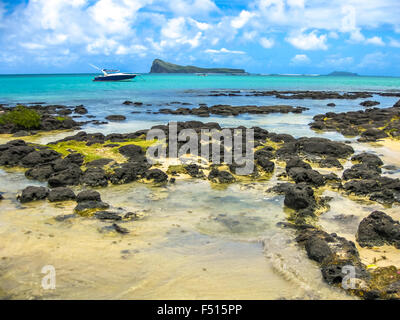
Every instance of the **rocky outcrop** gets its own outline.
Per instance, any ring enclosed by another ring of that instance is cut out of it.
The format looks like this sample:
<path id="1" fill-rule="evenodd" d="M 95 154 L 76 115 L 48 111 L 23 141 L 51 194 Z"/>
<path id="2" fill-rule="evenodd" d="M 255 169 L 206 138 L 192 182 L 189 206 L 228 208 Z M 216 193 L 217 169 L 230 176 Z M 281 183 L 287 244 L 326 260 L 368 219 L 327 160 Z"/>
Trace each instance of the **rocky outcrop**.
<path id="1" fill-rule="evenodd" d="M 396 105 L 390 108 L 370 108 L 363 110 L 340 113 L 329 112 L 325 114 L 314 115 L 313 122 L 309 124 L 312 129 L 328 131 L 337 131 L 346 136 L 361 136 L 357 141 L 364 142 L 371 142 L 388 137 L 396 138 L 400 136 L 400 109 Z"/>
<path id="2" fill-rule="evenodd" d="M 199 96 L 262 96 L 274 96 L 279 99 L 310 99 L 315 100 L 338 99 L 345 99 L 352 100 L 364 98 L 371 98 L 374 93 L 368 92 L 354 92 L 342 93 L 330 91 L 303 91 L 299 90 L 293 91 L 278 91 L 274 90 L 270 91 L 260 90 L 213 90 L 206 94 L 199 94 Z"/>
<path id="3" fill-rule="evenodd" d="M 241 106 L 219 105 L 215 105 L 211 107 L 203 106 L 196 108 L 179 108 L 174 110 L 165 108 L 159 110 L 159 113 L 167 114 L 180 115 L 193 115 L 201 117 L 208 117 L 212 114 L 223 116 L 237 116 L 241 114 L 259 114 L 282 113 L 301 113 L 309 108 L 301 107 L 295 107 L 286 105 L 266 106 Z"/>
<path id="4" fill-rule="evenodd" d="M 316 201 L 313 189 L 308 185 L 304 183 L 298 184 L 290 184 L 286 185 L 286 189 L 284 191 L 285 196 L 284 200 L 284 204 L 288 207 L 292 209 L 306 213 L 309 215 L 313 213 L 316 207 Z"/>
<path id="5" fill-rule="evenodd" d="M 0 107 L 3 112 L 0 116 L 2 120 L 0 123 L 0 134 L 15 134 L 15 136 L 24 136 L 41 131 L 63 130 L 68 129 L 78 129 L 82 123 L 77 122 L 67 115 L 72 114 L 72 110 L 68 107 L 60 105 L 50 105 L 44 106 L 40 105 L 28 106 L 18 105 L 13 107 Z"/>
<path id="6" fill-rule="evenodd" d="M 109 208 L 109 204 L 102 202 L 101 199 L 100 195 L 97 191 L 91 190 L 86 190 L 81 192 L 77 195 L 76 200 L 78 203 L 76 207 L 74 209 L 75 212 L 81 215 L 87 215 L 93 212 L 106 209 Z"/>
<path id="7" fill-rule="evenodd" d="M 358 228 L 356 236 L 357 242 L 363 247 L 383 246 L 384 244 L 393 245 L 400 250 L 400 223 L 394 220 L 388 215 L 383 212 L 379 211 L 374 211 L 368 216 L 362 220 Z"/>
<path id="8" fill-rule="evenodd" d="M 372 107 L 380 104 L 380 102 L 376 101 L 366 100 L 368 101 L 361 102 L 360 105 L 366 107 Z"/>
<path id="9" fill-rule="evenodd" d="M 294 156 L 299 155 L 307 155 L 321 157 L 346 158 L 354 152 L 352 147 L 343 143 L 329 140 L 324 138 L 312 138 L 302 137 L 293 141 L 289 141 L 284 143 L 276 152 L 276 156 L 281 159 L 290 159 Z"/>
<path id="10" fill-rule="evenodd" d="M 352 161 L 357 161 L 361 163 L 353 165 L 350 169 L 346 169 L 343 173 L 343 180 L 347 182 L 343 185 L 343 189 L 349 194 L 352 194 L 363 197 L 367 196 L 370 200 L 379 202 L 385 204 L 391 204 L 395 202 L 400 202 L 400 179 L 395 179 L 384 176 L 381 176 L 381 167 L 383 164 L 382 160 L 376 155 L 368 153 L 362 153 L 352 157 Z"/>
<path id="11" fill-rule="evenodd" d="M 71 200 L 75 200 L 76 196 L 74 192 L 69 188 L 63 187 L 59 187 L 57 188 L 51 189 L 47 197 L 50 202 L 54 202 Z"/>
<path id="12" fill-rule="evenodd" d="M 29 186 L 22 190 L 22 191 L 21 195 L 18 195 L 17 198 L 21 203 L 25 203 L 33 201 L 46 199 L 49 193 L 49 189 L 44 187 L 30 186 Z"/>
<path id="13" fill-rule="evenodd" d="M 123 115 L 110 115 L 106 117 L 107 120 L 112 121 L 121 121 L 126 120 L 126 117 Z"/>
<path id="14" fill-rule="evenodd" d="M 193 66 L 183 66 L 175 64 L 170 63 L 159 59 L 155 59 L 152 64 L 151 68 L 150 73 L 245 73 L 245 70 L 241 69 L 217 68 L 201 68 Z"/>

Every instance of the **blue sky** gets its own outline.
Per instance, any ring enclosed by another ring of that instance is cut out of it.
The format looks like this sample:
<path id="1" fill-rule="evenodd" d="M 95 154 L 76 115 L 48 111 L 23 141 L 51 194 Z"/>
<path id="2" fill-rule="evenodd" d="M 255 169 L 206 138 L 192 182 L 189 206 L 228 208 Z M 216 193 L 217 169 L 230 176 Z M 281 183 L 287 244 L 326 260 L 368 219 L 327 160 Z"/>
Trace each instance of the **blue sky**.
<path id="1" fill-rule="evenodd" d="M 135 72 L 148 72 L 153 59 L 158 58 L 178 64 L 211 67 L 215 66 L 241 68 L 253 73 L 324 74 L 337 69 L 367 75 L 383 75 L 400 76 L 400 0 L 259 0 L 249 1 L 227 0 L 14 0 L 0 0 L 0 73 L 34 73 L 93 72 L 89 64 Z"/>

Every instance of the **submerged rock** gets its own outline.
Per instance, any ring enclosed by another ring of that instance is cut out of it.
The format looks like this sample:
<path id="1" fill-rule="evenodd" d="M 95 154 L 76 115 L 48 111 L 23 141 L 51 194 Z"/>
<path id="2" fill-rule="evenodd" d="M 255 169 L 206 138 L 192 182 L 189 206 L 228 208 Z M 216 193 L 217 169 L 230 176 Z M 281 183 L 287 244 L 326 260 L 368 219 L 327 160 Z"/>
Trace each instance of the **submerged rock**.
<path id="1" fill-rule="evenodd" d="M 100 220 L 121 220 L 122 218 L 119 214 L 114 212 L 108 211 L 97 211 L 94 215 L 94 217 Z"/>
<path id="2" fill-rule="evenodd" d="M 360 105 L 366 107 L 372 107 L 380 104 L 380 102 L 376 101 L 366 100 L 368 101 L 361 102 Z"/>
<path id="3" fill-rule="evenodd" d="M 75 113 L 80 114 L 87 114 L 88 112 L 88 110 L 82 105 L 78 105 L 80 106 L 76 106 L 74 110 Z"/>
<path id="4" fill-rule="evenodd" d="M 110 115 L 106 117 L 107 120 L 112 121 L 121 121 L 126 120 L 126 117 L 122 115 Z"/>
<path id="5" fill-rule="evenodd" d="M 84 214 L 103 209 L 103 210 L 109 208 L 109 204 L 105 203 L 101 201 L 93 201 L 89 200 L 87 201 L 83 201 L 78 203 L 78 205 L 73 210 L 79 214 L 84 215 Z"/>
<path id="6" fill-rule="evenodd" d="M 183 115 L 194 115 L 202 117 L 208 117 L 212 114 L 223 116 L 237 116 L 244 113 L 253 114 L 259 114 L 282 113 L 301 113 L 309 108 L 301 107 L 295 107 L 286 105 L 266 106 L 258 106 L 252 105 L 242 106 L 220 105 L 216 105 L 209 107 L 203 105 L 198 108 L 185 108 L 181 107 L 175 110 L 164 108 L 166 109 L 160 109 L 159 112 L 164 114 Z"/>
<path id="7" fill-rule="evenodd" d="M 129 230 L 120 226 L 115 223 L 111 224 L 113 225 L 102 227 L 99 231 L 104 233 L 107 232 L 116 232 L 122 234 L 128 234 L 129 232 Z"/>

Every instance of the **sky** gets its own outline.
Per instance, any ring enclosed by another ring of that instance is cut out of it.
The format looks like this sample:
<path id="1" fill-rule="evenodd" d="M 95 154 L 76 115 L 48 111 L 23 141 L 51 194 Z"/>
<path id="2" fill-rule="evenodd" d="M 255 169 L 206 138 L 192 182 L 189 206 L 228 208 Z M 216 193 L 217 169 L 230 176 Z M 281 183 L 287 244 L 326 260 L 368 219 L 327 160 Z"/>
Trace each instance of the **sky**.
<path id="1" fill-rule="evenodd" d="M 335 70 L 354 72 L 364 75 L 400 76 L 400 0 L 257 0 L 249 1 L 227 0 L 0 0 L 0 74 L 25 73 L 75 73 L 96 72 L 89 64 L 107 68 L 116 68 L 128 72 L 149 72 L 153 60 L 157 58 L 177 64 L 207 67 L 222 67 L 243 68 L 250 73 L 311 74 L 325 74 Z"/>

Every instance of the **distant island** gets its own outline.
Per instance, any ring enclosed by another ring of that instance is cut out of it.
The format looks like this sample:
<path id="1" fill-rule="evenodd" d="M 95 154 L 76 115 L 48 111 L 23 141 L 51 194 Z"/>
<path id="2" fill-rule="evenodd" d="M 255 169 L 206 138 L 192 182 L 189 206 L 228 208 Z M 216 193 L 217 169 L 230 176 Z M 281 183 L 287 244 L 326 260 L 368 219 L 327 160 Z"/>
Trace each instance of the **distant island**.
<path id="1" fill-rule="evenodd" d="M 246 73 L 244 69 L 240 69 L 218 68 L 202 68 L 194 66 L 183 66 L 175 64 L 170 63 L 159 59 L 155 59 L 152 64 L 151 68 L 150 73 L 235 73 L 244 74 Z"/>
<path id="2" fill-rule="evenodd" d="M 360 76 L 356 73 L 354 73 L 342 71 L 336 71 L 332 72 L 326 75 L 329 76 Z"/>

